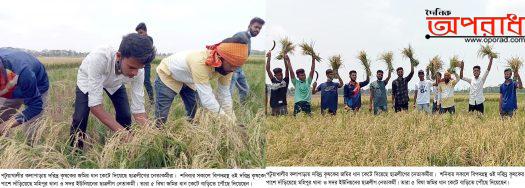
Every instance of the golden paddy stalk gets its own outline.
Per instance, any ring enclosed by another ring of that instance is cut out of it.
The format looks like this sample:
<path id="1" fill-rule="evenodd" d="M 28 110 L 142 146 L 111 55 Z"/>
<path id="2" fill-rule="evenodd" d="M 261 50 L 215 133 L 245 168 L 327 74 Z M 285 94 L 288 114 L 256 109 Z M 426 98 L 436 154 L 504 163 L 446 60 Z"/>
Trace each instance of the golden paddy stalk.
<path id="1" fill-rule="evenodd" d="M 273 166 L 521 166 L 525 165 L 525 159 L 522 155 L 525 151 L 525 145 L 522 144 L 525 138 L 525 118 L 523 114 L 525 102 L 523 93 L 518 96 L 518 112 L 513 119 L 500 119 L 496 108 L 499 96 L 495 94 L 486 94 L 485 116 L 467 113 L 468 94 L 457 94 L 456 98 L 457 106 L 457 115 L 429 115 L 417 112 L 411 108 L 409 112 L 393 113 L 391 107 L 388 112 L 375 117 L 368 109 L 363 109 L 357 113 L 343 111 L 341 103 L 336 116 L 324 116 L 319 114 L 319 97 L 314 96 L 312 101 L 313 109 L 311 117 L 300 115 L 296 117 L 287 116 L 277 117 L 268 117 L 266 122 L 268 127 L 268 165 Z M 366 94 L 363 98 L 363 107 L 369 104 Z"/>
<path id="2" fill-rule="evenodd" d="M 363 66 L 364 67 L 367 74 L 367 75 L 371 75 L 371 71 L 370 66 L 371 62 L 369 58 L 368 58 L 366 53 L 363 49 L 363 51 L 360 51 L 357 57 L 360 61 Z"/>

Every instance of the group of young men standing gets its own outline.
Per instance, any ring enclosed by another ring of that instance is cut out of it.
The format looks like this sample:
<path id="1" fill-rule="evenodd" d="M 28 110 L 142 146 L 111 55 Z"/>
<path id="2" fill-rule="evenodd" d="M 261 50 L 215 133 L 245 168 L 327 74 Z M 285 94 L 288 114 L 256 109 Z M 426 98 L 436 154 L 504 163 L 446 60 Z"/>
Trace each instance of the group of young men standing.
<path id="1" fill-rule="evenodd" d="M 152 87 L 150 77 L 151 65 L 156 53 L 152 37 L 148 36 L 146 25 L 141 22 L 136 28 L 137 33 L 132 33 L 124 36 L 117 50 L 107 46 L 97 48 L 91 51 L 83 60 L 78 70 L 74 108 L 70 132 L 70 140 L 71 146 L 83 148 L 87 135 L 88 119 L 90 112 L 101 122 L 113 131 L 125 131 L 129 139 L 133 134 L 129 131 L 133 118 L 139 125 L 146 125 L 151 123 L 145 110 L 144 87 L 147 91 L 149 102 L 155 106 L 155 125 L 160 128 L 167 120 L 171 105 L 176 95 L 180 95 L 184 104 L 188 120 L 193 120 L 197 107 L 197 99 L 207 111 L 235 122 L 232 100 L 233 85 L 239 86 L 239 94 L 242 100 L 246 100 L 248 86 L 242 70 L 237 72 L 245 63 L 250 53 L 250 38 L 258 35 L 265 21 L 256 17 L 251 20 L 247 31 L 242 31 L 218 43 L 208 46 L 204 49 L 195 51 L 181 51 L 163 59 L 156 68 L 157 76 Z M 0 135 L 6 133 L 8 129 L 32 121 L 41 114 L 44 108 L 49 87 L 47 73 L 43 64 L 33 56 L 23 51 L 10 48 L 0 48 L 0 100 L 2 109 L 1 114 Z M 115 118 L 103 108 L 103 92 L 109 97 L 115 109 Z M 217 96 L 213 93 L 212 80 L 218 83 Z M 24 103 L 27 107 L 23 112 L 17 115 L 16 111 Z M 132 90 L 127 90 L 125 84 L 130 84 Z M 131 92 L 129 102 L 127 91 Z"/>
<path id="2" fill-rule="evenodd" d="M 344 95 L 344 109 L 356 112 L 361 108 L 361 89 L 368 85 L 370 80 L 369 74 L 364 82 L 356 82 L 357 73 L 354 69 L 349 72 L 350 82 L 345 85 L 337 72 L 331 69 L 326 70 L 327 81 L 319 85 L 315 82 L 311 85 L 315 70 L 315 62 L 313 58 L 309 75 L 306 77 L 304 69 L 297 69 L 294 74 L 288 55 L 284 57 L 285 67 L 284 75 L 281 68 L 270 69 L 271 52 L 267 52 L 266 71 L 272 83 L 269 85 L 270 91 L 270 106 L 274 116 L 287 114 L 287 94 L 290 78 L 295 88 L 294 97 L 294 115 L 302 112 L 311 115 L 311 95 L 320 92 L 321 96 L 320 112 L 324 115 L 327 110 L 329 114 L 336 115 L 338 106 L 338 89 L 343 87 Z M 455 113 L 454 87 L 460 79 L 470 84 L 468 112 L 484 113 L 484 102 L 483 87 L 492 66 L 493 59 L 490 57 L 487 69 L 481 77 L 481 66 L 473 66 L 473 78 L 463 77 L 464 64 L 461 60 L 460 75 L 446 71 L 443 77 L 439 71 L 434 76 L 426 75 L 423 69 L 417 72 L 419 80 L 414 86 L 413 107 L 419 111 L 427 113 Z M 517 89 L 523 88 L 521 80 L 517 70 L 505 69 L 505 81 L 500 87 L 499 113 L 502 117 L 512 116 L 517 109 Z M 397 78 L 392 81 L 391 97 L 394 112 L 407 111 L 409 108 L 409 82 L 414 74 L 414 66 L 411 66 L 411 70 L 408 76 L 404 77 L 404 71 L 402 67 L 396 68 Z M 377 80 L 369 84 L 370 100 L 369 109 L 376 115 L 388 111 L 387 91 L 386 86 L 390 80 L 392 70 L 389 70 L 387 78 L 383 80 L 383 71 L 379 69 L 376 73 Z M 339 82 L 332 82 L 336 77 Z M 514 79 L 511 78 L 514 73 Z"/>

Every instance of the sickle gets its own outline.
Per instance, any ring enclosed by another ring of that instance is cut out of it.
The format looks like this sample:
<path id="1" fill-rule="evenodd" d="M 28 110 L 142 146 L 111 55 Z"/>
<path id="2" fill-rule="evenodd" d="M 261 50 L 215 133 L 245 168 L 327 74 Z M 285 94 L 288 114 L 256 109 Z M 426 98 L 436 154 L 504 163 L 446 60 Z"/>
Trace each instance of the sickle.
<path id="1" fill-rule="evenodd" d="M 317 82 L 319 75 L 317 71 L 315 71 L 316 75 L 315 83 L 316 82 Z"/>
<path id="2" fill-rule="evenodd" d="M 274 49 L 276 45 L 276 43 L 274 39 L 273 41 L 273 45 L 271 49 L 270 50 L 270 51 L 274 50 Z"/>

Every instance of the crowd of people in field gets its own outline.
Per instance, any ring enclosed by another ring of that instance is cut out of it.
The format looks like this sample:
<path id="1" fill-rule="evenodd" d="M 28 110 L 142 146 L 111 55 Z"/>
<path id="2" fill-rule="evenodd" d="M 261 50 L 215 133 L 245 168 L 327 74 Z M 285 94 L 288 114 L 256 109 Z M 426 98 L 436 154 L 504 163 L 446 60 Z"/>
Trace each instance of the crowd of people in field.
<path id="1" fill-rule="evenodd" d="M 271 55 L 271 51 L 267 53 L 266 72 L 271 81 L 269 85 L 271 116 L 288 115 L 287 98 L 290 80 L 294 87 L 294 98 L 293 116 L 302 112 L 311 115 L 311 95 L 320 92 L 321 98 L 320 106 L 321 114 L 327 114 L 336 115 L 338 108 L 338 89 L 343 87 L 344 94 L 343 101 L 345 110 L 357 112 L 362 108 L 362 89 L 369 84 L 370 98 L 369 110 L 376 115 L 389 111 L 386 85 L 391 81 L 391 104 L 395 112 L 408 111 L 410 106 L 409 87 L 409 81 L 414 77 L 414 67 L 411 63 L 411 69 L 409 75 L 404 77 L 404 69 L 400 67 L 396 69 L 397 77 L 391 80 L 391 76 L 393 70 L 389 70 L 385 80 L 383 70 L 376 70 L 376 80 L 370 83 L 370 76 L 367 72 L 366 80 L 357 82 L 357 73 L 354 69 L 349 72 L 350 81 L 345 84 L 336 70 L 329 69 L 325 70 L 327 81 L 319 84 L 313 80 L 315 69 L 315 61 L 313 55 L 309 75 L 301 68 L 294 70 L 288 56 L 284 56 L 285 71 L 280 68 L 271 69 Z M 485 71 L 481 75 L 481 67 L 477 65 L 472 68 L 474 77 L 469 79 L 463 75 L 464 69 L 464 61 L 460 63 L 460 74 L 453 72 L 445 71 L 444 73 L 438 72 L 431 76 L 425 74 L 424 70 L 418 70 L 417 75 L 419 80 L 414 86 L 413 107 L 418 111 L 429 113 L 449 113 L 454 114 L 456 110 L 456 103 L 454 97 L 455 86 L 461 79 L 469 84 L 468 111 L 483 114 L 485 98 L 483 93 L 484 85 L 493 63 L 493 58 L 489 56 L 489 62 Z M 502 117 L 512 117 L 517 109 L 517 89 L 524 88 L 518 71 L 509 68 L 504 70 L 504 80 L 500 87 L 499 112 Z"/>
<path id="2" fill-rule="evenodd" d="M 102 123 L 114 132 L 121 131 L 127 133 L 126 140 L 133 136 L 130 130 L 133 118 L 139 125 L 155 125 L 161 129 L 166 122 L 175 97 L 179 94 L 184 105 L 188 121 L 193 122 L 199 101 L 204 110 L 234 123 L 236 119 L 233 109 L 232 92 L 237 86 L 241 104 L 245 102 L 249 91 L 249 87 L 242 67 L 245 63 L 251 51 L 251 38 L 257 36 L 265 23 L 263 19 L 256 17 L 250 21 L 247 30 L 238 33 L 215 44 L 205 46 L 200 50 L 178 52 L 161 60 L 156 69 L 157 76 L 152 87 L 150 75 L 152 62 L 156 56 L 156 50 L 153 44 L 153 39 L 147 33 L 147 26 L 141 22 L 135 29 L 136 33 L 127 34 L 122 39 L 118 49 L 107 46 L 99 47 L 91 51 L 83 60 L 78 70 L 76 84 L 75 100 L 69 139 L 71 146 L 82 149 L 87 135 L 88 118 L 91 113 Z M 50 85 L 47 72 L 44 65 L 35 57 L 24 51 L 13 48 L 0 48 L 0 135 L 4 136 L 9 134 L 9 129 L 22 125 L 28 137 L 34 136 L 37 126 L 31 123 L 41 115 L 46 106 Z M 115 110 L 115 118 L 103 108 L 104 93 L 109 97 Z M 154 118 L 148 117 L 145 107 L 144 87 L 148 95 L 147 99 L 154 107 Z M 213 92 L 212 81 L 217 83 L 217 91 Z M 27 106 L 19 114 L 18 110 L 23 105 Z M 131 92 L 130 97 L 129 101 L 127 92 Z M 126 88 L 125 84 L 129 84 L 130 89 Z"/>

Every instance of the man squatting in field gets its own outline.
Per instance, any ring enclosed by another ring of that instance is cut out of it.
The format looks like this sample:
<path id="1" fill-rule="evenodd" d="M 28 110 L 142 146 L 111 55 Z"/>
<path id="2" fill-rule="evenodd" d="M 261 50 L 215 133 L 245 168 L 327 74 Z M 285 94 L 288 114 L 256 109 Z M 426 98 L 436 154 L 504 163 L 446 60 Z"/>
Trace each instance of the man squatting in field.
<path id="1" fill-rule="evenodd" d="M 33 56 L 26 52 L 10 48 L 0 48 L 0 117 L 1 121 L 0 128 L 0 135 L 7 133 L 7 129 L 22 125 L 27 136 L 31 138 L 35 132 L 37 126 L 29 124 L 41 115 L 47 99 L 49 84 L 47 73 L 43 64 Z M 20 113 L 16 113 L 23 103 L 27 107 Z"/>
<path id="2" fill-rule="evenodd" d="M 117 52 L 109 47 L 100 47 L 90 52 L 80 65 L 77 76 L 77 83 L 75 103 L 75 108 L 70 133 L 70 141 L 72 146 L 83 148 L 84 144 L 83 141 L 86 137 L 86 132 L 89 113 L 93 113 L 101 122 L 113 131 L 125 131 L 130 128 L 131 122 L 131 112 L 136 121 L 141 125 L 145 125 L 147 121 L 144 105 L 144 92 L 143 88 L 144 76 L 143 69 L 146 63 L 151 62 L 155 55 L 155 50 L 149 38 L 135 33 L 124 36 Z M 115 109 L 116 120 L 107 112 L 103 108 L 103 91 L 107 94 L 111 100 Z M 128 97 L 124 83 L 131 83 L 131 105 L 128 101 Z M 132 135 L 129 132 L 127 139 Z"/>
<path id="3" fill-rule="evenodd" d="M 249 93 L 249 85 L 247 82 L 245 74 L 242 67 L 238 67 L 233 73 L 230 86 L 230 91 L 232 96 L 235 86 L 238 88 L 239 101 L 244 104 Z M 248 49 L 248 56 L 251 52 L 251 37 L 255 37 L 259 34 L 262 27 L 265 23 L 263 19 L 256 17 L 251 20 L 247 31 L 242 31 L 235 34 L 232 38 L 238 38 L 238 37 L 242 38 L 247 41 Z"/>
<path id="4" fill-rule="evenodd" d="M 436 82 L 432 85 L 437 86 L 438 91 L 440 94 L 440 113 L 444 113 L 449 112 L 447 113 L 453 114 L 455 113 L 455 111 L 454 88 L 457 83 L 457 78 L 460 78 L 459 77 L 454 71 L 454 75 L 456 79 L 452 79 L 451 77 L 451 73 L 447 71 L 444 75 L 443 79 L 439 82 L 436 78 Z M 463 60 L 462 62 L 461 61 L 463 67 Z"/>
<path id="5" fill-rule="evenodd" d="M 270 89 L 270 106 L 272 110 L 270 115 L 275 116 L 284 115 L 288 114 L 287 109 L 287 90 L 288 92 L 290 70 L 287 63 L 285 63 L 285 75 L 283 79 L 283 73 L 281 68 L 273 68 L 273 74 L 270 68 L 271 54 L 270 50 L 266 55 L 267 59 L 266 66 L 266 71 L 272 83 L 269 87 Z"/>
<path id="6" fill-rule="evenodd" d="M 349 109 L 353 111 L 358 112 L 361 106 L 361 88 L 362 88 L 369 84 L 370 78 L 370 76 L 367 72 L 367 77 L 365 81 L 363 82 L 356 82 L 357 74 L 356 70 L 351 70 L 349 73 L 350 81 L 349 83 L 344 85 L 344 95 L 345 109 Z"/>
<path id="7" fill-rule="evenodd" d="M 206 46 L 207 49 L 196 51 L 184 51 L 176 53 L 162 60 L 156 70 L 158 75 L 155 81 L 155 89 L 157 93 L 155 105 L 155 116 L 158 128 L 167 121 L 168 116 L 172 102 L 177 94 L 181 96 L 189 121 L 194 119 L 197 106 L 196 101 L 197 93 L 203 107 L 207 110 L 235 121 L 235 115 L 232 108 L 232 99 L 230 89 L 229 90 L 232 76 L 232 72 L 243 65 L 248 57 L 248 47 L 247 42 L 244 38 L 238 37 L 228 38 L 217 44 Z M 217 97 L 214 95 L 211 84 L 214 79 L 218 81 L 218 93 Z"/>
<path id="8" fill-rule="evenodd" d="M 152 105 L 154 102 L 154 94 L 151 82 L 151 62 L 147 62 L 146 64 L 145 62 L 144 73 L 144 86 L 148 95 L 149 101 Z M 139 34 L 145 36 L 147 36 L 151 41 L 153 45 L 153 38 L 147 34 L 147 28 L 145 24 L 146 23 L 139 23 L 136 27 L 135 31 Z M 150 60 L 153 61 L 153 59 Z"/>
<path id="9" fill-rule="evenodd" d="M 511 79 L 512 74 L 512 70 L 509 68 L 504 70 L 504 76 L 505 80 L 504 82 L 500 87 L 500 91 L 499 110 L 501 117 L 512 117 L 515 112 L 517 109 L 517 101 L 516 90 L 519 89 L 523 89 L 523 86 L 521 78 L 519 74 L 518 75 L 518 70 L 514 70 L 514 74 L 515 80 Z"/>
<path id="10" fill-rule="evenodd" d="M 306 78 L 305 69 L 298 69 L 294 72 L 288 55 L 284 55 L 285 62 L 290 70 L 290 75 L 292 80 L 292 84 L 293 84 L 295 88 L 294 99 L 294 116 L 301 112 L 305 112 L 307 115 L 311 115 L 311 96 L 312 92 L 310 87 L 315 71 L 315 59 L 313 55 L 312 57 L 311 66 L 308 78 Z"/>
<path id="11" fill-rule="evenodd" d="M 387 104 L 387 95 L 385 86 L 387 85 L 391 77 L 391 72 L 393 71 L 389 69 L 387 78 L 383 81 L 383 76 L 384 72 L 382 70 L 378 70 L 376 73 L 377 80 L 371 83 L 370 86 L 370 110 L 372 110 L 373 108 L 374 115 L 378 115 L 382 112 L 386 112 L 388 111 Z"/>
<path id="12" fill-rule="evenodd" d="M 321 92 L 321 113 L 324 114 L 326 109 L 330 115 L 336 115 L 338 104 L 338 88 L 342 88 L 344 84 L 343 81 L 337 72 L 335 72 L 331 69 L 327 69 L 326 72 L 327 80 L 325 83 L 321 83 L 317 88 L 317 82 L 313 82 L 312 94 L 314 94 L 319 91 Z M 333 82 L 334 77 L 337 77 L 339 81 L 338 83 Z"/>
<path id="13" fill-rule="evenodd" d="M 398 67 L 396 70 L 398 77 L 397 79 L 393 80 L 392 85 L 392 97 L 393 105 L 395 112 L 406 111 L 408 110 L 409 101 L 408 88 L 408 84 L 411 79 L 412 79 L 414 72 L 414 67 L 411 63 L 411 71 L 407 77 L 403 77 L 404 73 L 404 71 L 402 67 Z"/>
<path id="14" fill-rule="evenodd" d="M 487 69 L 482 77 L 480 77 L 480 71 L 481 67 L 477 65 L 473 67 L 474 80 L 463 76 L 464 66 L 464 64 L 461 65 L 460 78 L 461 79 L 469 83 L 470 84 L 469 99 L 469 107 L 468 111 L 471 112 L 478 112 L 482 114 L 484 113 L 484 103 L 485 99 L 483 93 L 483 86 L 490 71 L 492 65 L 493 59 L 492 57 L 489 57 L 489 64 L 487 68 Z"/>
<path id="15" fill-rule="evenodd" d="M 430 104 L 430 94 L 433 86 L 432 81 L 428 80 L 425 79 L 425 74 L 423 70 L 419 70 L 418 73 L 419 82 L 415 84 L 414 101 L 414 106 L 417 110 L 418 111 L 422 111 L 430 114 L 431 113 Z"/>

